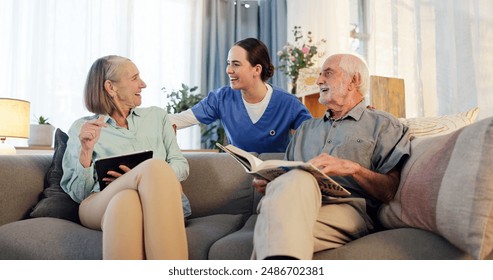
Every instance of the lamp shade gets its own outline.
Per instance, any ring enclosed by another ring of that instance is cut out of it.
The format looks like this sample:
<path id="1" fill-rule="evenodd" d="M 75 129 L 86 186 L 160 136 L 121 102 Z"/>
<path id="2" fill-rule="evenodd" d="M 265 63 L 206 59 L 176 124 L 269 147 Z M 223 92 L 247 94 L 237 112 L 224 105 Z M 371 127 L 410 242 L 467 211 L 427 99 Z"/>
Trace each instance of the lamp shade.
<path id="1" fill-rule="evenodd" d="M 0 138 L 12 137 L 17 138 L 29 138 L 30 124 L 30 102 L 24 100 L 5 98 L 0 98 Z"/>

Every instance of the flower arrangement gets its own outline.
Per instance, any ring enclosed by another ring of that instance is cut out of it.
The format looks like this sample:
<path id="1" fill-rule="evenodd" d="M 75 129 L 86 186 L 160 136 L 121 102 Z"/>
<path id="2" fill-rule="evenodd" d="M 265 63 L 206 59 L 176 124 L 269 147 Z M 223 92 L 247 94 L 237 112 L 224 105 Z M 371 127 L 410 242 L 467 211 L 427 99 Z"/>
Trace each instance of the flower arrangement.
<path id="1" fill-rule="evenodd" d="M 278 68 L 285 74 L 290 77 L 292 84 L 292 93 L 296 94 L 296 84 L 299 74 L 299 70 L 313 66 L 319 57 L 323 56 L 324 52 L 319 51 L 320 47 L 326 43 L 326 39 L 322 39 L 316 43 L 313 43 L 313 38 L 312 33 L 308 31 L 305 39 L 300 26 L 294 26 L 293 31 L 295 40 L 294 44 L 288 43 L 277 53 L 282 64 Z"/>

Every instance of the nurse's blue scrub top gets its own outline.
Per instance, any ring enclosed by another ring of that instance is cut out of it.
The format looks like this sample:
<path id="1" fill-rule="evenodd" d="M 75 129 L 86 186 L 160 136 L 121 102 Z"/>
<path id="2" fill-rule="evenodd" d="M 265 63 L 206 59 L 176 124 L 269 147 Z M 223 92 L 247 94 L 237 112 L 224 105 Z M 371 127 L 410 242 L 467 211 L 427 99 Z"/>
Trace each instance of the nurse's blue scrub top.
<path id="1" fill-rule="evenodd" d="M 206 98 L 191 108 L 195 116 L 201 123 L 208 124 L 218 119 L 222 122 L 229 143 L 246 151 L 259 153 L 276 152 L 280 152 L 284 153 L 291 138 L 291 129 L 296 129 L 300 126 L 302 122 L 312 117 L 306 107 L 299 101 L 297 97 L 284 91 L 280 88 L 272 86 L 273 89 L 272 96 L 266 109 L 262 116 L 255 124 L 251 121 L 243 102 L 240 90 L 233 90 L 229 85 L 221 88 L 211 91 Z"/>

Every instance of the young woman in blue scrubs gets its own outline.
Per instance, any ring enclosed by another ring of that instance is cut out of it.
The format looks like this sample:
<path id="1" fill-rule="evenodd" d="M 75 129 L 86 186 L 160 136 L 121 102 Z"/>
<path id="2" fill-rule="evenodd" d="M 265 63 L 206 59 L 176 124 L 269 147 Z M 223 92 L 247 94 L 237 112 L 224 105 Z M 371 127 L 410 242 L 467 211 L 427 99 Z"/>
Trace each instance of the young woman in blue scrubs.
<path id="1" fill-rule="evenodd" d="M 291 130 L 296 130 L 302 122 L 312 117 L 306 107 L 293 95 L 278 87 L 270 85 L 266 81 L 274 74 L 274 67 L 271 62 L 267 47 L 260 40 L 253 38 L 248 38 L 237 42 L 229 51 L 226 71 L 229 77 L 230 85 L 219 88 L 210 92 L 207 97 L 187 111 L 168 116 L 178 129 L 201 123 L 208 124 L 214 121 L 220 119 L 224 127 L 229 143 L 247 151 L 260 153 L 273 152 L 285 152 L 291 136 Z"/>

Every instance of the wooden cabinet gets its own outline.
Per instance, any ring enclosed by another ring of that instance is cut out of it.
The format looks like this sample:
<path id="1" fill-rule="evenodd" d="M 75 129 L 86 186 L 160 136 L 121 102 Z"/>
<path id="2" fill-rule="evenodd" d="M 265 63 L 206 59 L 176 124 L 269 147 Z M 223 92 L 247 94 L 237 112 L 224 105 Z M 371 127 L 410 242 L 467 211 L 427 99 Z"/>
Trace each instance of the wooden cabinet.
<path id="1" fill-rule="evenodd" d="M 319 92 L 314 92 L 316 93 L 297 94 L 298 99 L 306 106 L 312 115 L 313 117 L 318 118 L 322 117 L 327 109 L 326 107 L 318 102 L 319 96 Z"/>
<path id="2" fill-rule="evenodd" d="M 370 76 L 370 91 L 369 98 L 370 96 L 369 104 L 380 110 L 386 111 L 400 118 L 405 118 L 406 115 L 405 110 L 405 95 L 404 80 L 397 78 L 378 76 Z M 312 83 L 306 86 L 302 86 L 297 94 L 297 96 L 300 100 L 308 109 L 312 115 L 314 117 L 318 118 L 323 116 L 326 110 L 325 106 L 321 105 L 318 101 L 319 96 L 318 87 L 314 87 Z"/>
<path id="3" fill-rule="evenodd" d="M 312 68 L 308 68 L 300 69 L 299 74 L 297 85 L 297 93 L 296 95 L 300 100 L 309 110 L 313 117 L 318 118 L 322 117 L 327 109 L 327 108 L 318 102 L 319 96 L 319 88 L 316 82 L 320 72 L 320 67 L 314 67 Z"/>
<path id="4" fill-rule="evenodd" d="M 385 111 L 390 113 L 399 118 L 406 118 L 405 105 L 405 91 L 404 80 L 399 78 L 386 77 L 380 76 L 370 76 L 370 104 L 377 109 Z"/>

